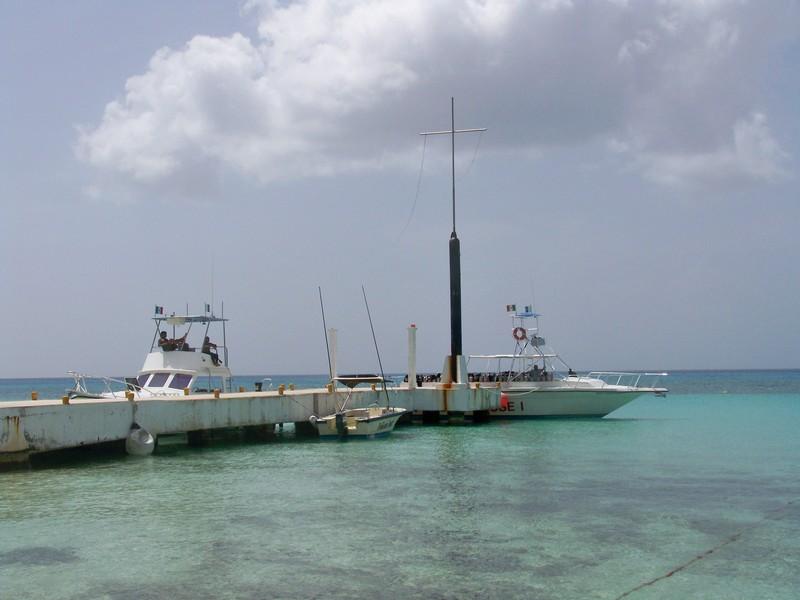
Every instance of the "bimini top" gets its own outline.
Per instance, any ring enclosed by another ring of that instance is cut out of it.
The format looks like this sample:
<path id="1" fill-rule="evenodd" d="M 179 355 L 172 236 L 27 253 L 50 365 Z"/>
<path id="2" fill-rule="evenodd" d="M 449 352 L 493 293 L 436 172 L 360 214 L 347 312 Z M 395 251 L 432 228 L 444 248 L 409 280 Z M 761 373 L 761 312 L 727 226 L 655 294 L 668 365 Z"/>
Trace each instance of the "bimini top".
<path id="1" fill-rule="evenodd" d="M 212 315 L 172 315 L 168 316 L 162 315 L 156 315 L 152 319 L 157 322 L 165 321 L 167 324 L 177 326 L 193 323 L 226 322 L 229 319 Z"/>
<path id="2" fill-rule="evenodd" d="M 346 375 L 341 375 L 334 377 L 332 381 L 341 383 L 350 388 L 353 388 L 362 383 L 384 383 L 384 378 L 375 374 L 348 374 Z"/>
<path id="3" fill-rule="evenodd" d="M 538 354 L 505 354 L 483 355 L 469 355 L 469 358 L 482 359 L 525 359 L 534 360 L 544 358 L 558 358 L 558 355 L 554 353 L 542 353 Z"/>

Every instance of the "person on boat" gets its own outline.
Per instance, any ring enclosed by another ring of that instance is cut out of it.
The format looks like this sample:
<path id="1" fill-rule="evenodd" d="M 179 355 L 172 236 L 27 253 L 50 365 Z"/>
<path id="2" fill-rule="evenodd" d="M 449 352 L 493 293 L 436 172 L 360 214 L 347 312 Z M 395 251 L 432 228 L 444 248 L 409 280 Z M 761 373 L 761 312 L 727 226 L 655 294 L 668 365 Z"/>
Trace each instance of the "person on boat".
<path id="1" fill-rule="evenodd" d="M 166 331 L 161 331 L 158 342 L 158 346 L 164 351 L 174 351 L 178 349 L 186 350 L 188 346 L 185 341 L 186 336 L 176 339 L 168 338 Z"/>
<path id="2" fill-rule="evenodd" d="M 217 351 L 216 353 L 217 346 L 215 343 L 211 342 L 208 336 L 205 336 L 202 348 L 202 353 L 208 354 L 211 358 L 214 365 L 217 366 L 219 365 L 219 359 Z"/>
<path id="3" fill-rule="evenodd" d="M 158 342 L 158 346 L 164 351 L 174 351 L 177 346 L 175 340 L 167 337 L 167 331 L 161 331 L 160 336 Z"/>

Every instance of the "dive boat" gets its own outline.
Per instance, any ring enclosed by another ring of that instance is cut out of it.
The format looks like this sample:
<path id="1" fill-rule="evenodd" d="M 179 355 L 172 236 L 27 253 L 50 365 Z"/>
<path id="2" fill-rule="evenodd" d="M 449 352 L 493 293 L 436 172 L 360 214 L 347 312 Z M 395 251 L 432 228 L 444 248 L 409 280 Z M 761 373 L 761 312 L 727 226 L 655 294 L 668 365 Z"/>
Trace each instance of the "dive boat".
<path id="1" fill-rule="evenodd" d="M 576 374 L 557 353 L 547 346 L 544 338 L 539 335 L 538 319 L 540 315 L 527 306 L 518 312 L 515 305 L 506 305 L 512 320 L 512 334 L 516 345 L 513 354 L 471 355 L 468 361 L 469 381 L 478 383 L 487 382 L 497 383 L 500 391 L 500 407 L 491 412 L 491 417 L 504 418 L 545 417 L 603 417 L 644 394 L 666 395 L 668 389 L 655 385 L 668 373 L 594 371 L 583 375 Z M 486 366 L 481 371 L 473 371 L 475 364 L 482 361 Z M 530 319 L 535 320 L 535 327 L 527 327 Z"/>
<path id="2" fill-rule="evenodd" d="M 75 382 L 74 388 L 66 392 L 71 398 L 101 398 L 124 399 L 131 393 L 138 399 L 155 397 L 182 396 L 187 390 L 191 393 L 211 392 L 215 389 L 225 392 L 231 390 L 231 372 L 228 366 L 228 352 L 226 344 L 225 325 L 228 319 L 215 316 L 207 304 L 207 314 L 197 315 L 163 315 L 163 307 L 156 307 L 156 313 L 154 317 L 155 331 L 150 350 L 137 376 L 120 380 L 107 377 L 95 377 L 69 371 Z M 221 343 L 217 344 L 211 341 L 209 335 L 212 325 L 221 324 Z M 104 389 L 99 392 L 90 391 L 86 380 L 100 380 Z M 190 339 L 203 340 L 195 346 L 190 345 Z M 194 327 L 195 337 L 189 338 Z M 198 330 L 202 331 L 202 336 L 197 336 Z"/>
<path id="3" fill-rule="evenodd" d="M 381 376 L 369 374 L 370 375 L 345 375 L 334 377 L 332 381 L 335 390 L 336 384 L 341 383 L 349 389 L 347 395 L 334 413 L 323 417 L 311 416 L 309 420 L 316 429 L 320 438 L 327 439 L 337 438 L 341 439 L 352 438 L 368 439 L 387 436 L 392 432 L 399 419 L 406 413 L 406 409 L 388 406 L 388 392 L 387 396 L 387 406 L 380 406 L 376 404 L 361 408 L 346 408 L 355 388 L 362 383 L 377 385 L 382 385 L 385 393 L 385 379 Z"/>

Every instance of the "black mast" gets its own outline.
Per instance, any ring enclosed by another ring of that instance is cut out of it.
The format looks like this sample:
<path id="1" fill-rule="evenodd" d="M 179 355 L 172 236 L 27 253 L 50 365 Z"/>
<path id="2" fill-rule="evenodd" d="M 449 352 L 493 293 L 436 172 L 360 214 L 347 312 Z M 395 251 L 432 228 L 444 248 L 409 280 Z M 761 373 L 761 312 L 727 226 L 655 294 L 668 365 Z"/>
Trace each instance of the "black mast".
<path id="1" fill-rule="evenodd" d="M 456 231 L 456 219 L 455 202 L 456 198 L 455 187 L 455 133 L 482 132 L 487 130 L 483 128 L 456 130 L 454 120 L 454 98 L 451 96 L 451 129 L 447 131 L 424 132 L 420 135 L 428 135 L 451 134 L 451 166 L 452 188 L 452 230 L 449 241 L 450 302 L 451 324 L 451 339 L 450 362 L 451 381 L 457 381 L 457 357 L 462 354 L 462 330 L 461 297 L 460 252 L 460 243 Z"/>
<path id="2" fill-rule="evenodd" d="M 456 356 L 462 355 L 462 333 L 461 300 L 460 253 L 460 243 L 456 232 L 455 209 L 455 163 L 454 159 L 455 137 L 454 112 L 454 98 L 451 96 L 451 167 L 452 189 L 452 205 L 453 227 L 449 242 L 450 293 L 451 319 L 451 356 L 454 362 Z M 451 370 L 452 376 L 455 377 L 456 370 Z M 455 368 L 455 363 L 451 363 L 451 368 Z"/>

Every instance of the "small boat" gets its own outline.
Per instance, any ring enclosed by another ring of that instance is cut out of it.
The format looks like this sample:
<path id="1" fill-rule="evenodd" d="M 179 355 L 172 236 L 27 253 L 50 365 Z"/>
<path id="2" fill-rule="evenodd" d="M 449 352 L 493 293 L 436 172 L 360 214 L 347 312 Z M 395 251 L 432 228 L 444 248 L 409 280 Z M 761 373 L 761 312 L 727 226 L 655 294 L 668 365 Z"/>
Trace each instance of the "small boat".
<path id="1" fill-rule="evenodd" d="M 486 368 L 469 374 L 469 381 L 478 383 L 487 382 L 497 383 L 500 391 L 500 407 L 490 413 L 492 417 L 506 418 L 533 417 L 603 417 L 646 393 L 664 397 L 668 390 L 655 384 L 668 373 L 594 371 L 583 375 L 576 374 L 557 353 L 547 346 L 544 338 L 539 335 L 538 319 L 540 315 L 527 306 L 518 312 L 515 305 L 508 305 L 507 309 L 512 319 L 512 334 L 516 344 L 515 350 L 512 354 L 470 355 L 467 370 L 478 361 L 485 361 Z M 528 327 L 528 319 L 535 319 L 536 326 Z"/>
<path id="2" fill-rule="evenodd" d="M 209 310 L 209 314 L 195 315 L 165 315 L 160 312 L 158 307 L 154 317 L 155 331 L 150 350 L 137 376 L 119 380 L 108 377 L 97 377 L 69 371 L 75 381 L 74 388 L 66 391 L 70 398 L 123 399 L 131 392 L 137 400 L 155 397 L 183 396 L 187 389 L 192 393 L 210 392 L 216 389 L 225 392 L 231 389 L 231 372 L 228 366 L 228 350 L 226 344 L 225 325 L 228 319 L 216 316 Z M 222 338 L 219 344 L 210 341 L 211 325 L 220 325 Z M 90 391 L 87 381 L 99 380 L 103 391 Z M 191 333 L 195 325 L 194 340 L 203 340 L 194 346 L 190 345 Z M 203 336 L 196 335 L 198 328 Z M 172 336 L 167 335 L 170 329 Z"/>
<path id="3" fill-rule="evenodd" d="M 335 413 L 322 417 L 312 415 L 309 419 L 321 438 L 334 438 L 345 439 L 349 438 L 364 439 L 387 436 L 392 432 L 399 419 L 406 413 L 406 409 L 389 406 L 389 396 L 377 342 L 365 290 L 362 285 L 362 292 L 381 375 L 371 374 L 335 375 L 335 370 L 332 365 L 328 331 L 325 322 L 325 315 L 321 288 L 318 288 L 330 375 L 334 393 L 339 382 L 348 388 L 348 393 L 340 405 L 336 400 L 337 408 Z M 362 408 L 347 408 L 356 387 L 361 384 L 371 384 L 373 390 L 377 390 L 377 385 L 381 385 L 386 401 L 386 406 L 380 406 L 376 403 Z"/>
<path id="4" fill-rule="evenodd" d="M 380 406 L 375 404 L 362 408 L 346 408 L 352 397 L 354 389 L 361 384 L 382 385 L 386 392 L 386 380 L 381 376 L 370 374 L 366 374 L 337 376 L 332 379 L 334 386 L 339 383 L 344 385 L 349 389 L 347 395 L 335 413 L 322 417 L 312 416 L 309 420 L 316 428 L 320 438 L 355 438 L 368 439 L 387 436 L 392 432 L 399 419 L 406 413 L 406 409 L 388 406 L 388 392 L 387 396 L 387 406 Z"/>

